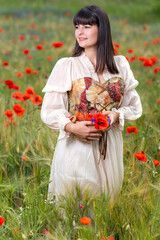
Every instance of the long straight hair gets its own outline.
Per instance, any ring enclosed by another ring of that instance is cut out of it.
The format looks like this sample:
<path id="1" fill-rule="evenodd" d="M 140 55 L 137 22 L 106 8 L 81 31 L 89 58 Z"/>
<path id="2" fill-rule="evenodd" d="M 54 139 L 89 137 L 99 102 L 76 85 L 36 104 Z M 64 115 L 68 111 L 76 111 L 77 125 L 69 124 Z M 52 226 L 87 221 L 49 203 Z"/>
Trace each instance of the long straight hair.
<path id="1" fill-rule="evenodd" d="M 96 67 L 95 71 L 101 73 L 102 73 L 106 65 L 109 72 L 114 74 L 119 72 L 116 65 L 113 57 L 115 54 L 112 42 L 111 30 L 110 29 L 110 24 L 108 16 L 105 11 L 101 8 L 95 5 L 91 5 L 83 8 L 79 10 L 76 14 L 73 19 L 73 23 L 75 26 L 80 24 L 85 25 L 89 24 L 90 25 L 97 25 L 98 27 L 98 31 L 97 50 L 96 63 Z M 81 54 L 84 50 L 84 48 L 80 47 L 76 39 L 76 42 L 74 50 L 72 57 L 76 57 L 81 55 Z"/>

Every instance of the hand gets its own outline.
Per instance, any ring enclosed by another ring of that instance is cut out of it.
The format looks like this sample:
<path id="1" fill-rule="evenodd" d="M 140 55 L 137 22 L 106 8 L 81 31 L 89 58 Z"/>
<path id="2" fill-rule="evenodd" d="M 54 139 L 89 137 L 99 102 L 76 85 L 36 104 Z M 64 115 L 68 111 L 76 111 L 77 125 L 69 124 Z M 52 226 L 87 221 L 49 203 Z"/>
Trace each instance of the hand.
<path id="1" fill-rule="evenodd" d="M 111 126 L 115 123 L 119 121 L 119 116 L 121 115 L 117 112 L 110 111 L 106 111 L 102 113 L 104 114 L 104 115 L 110 118 L 110 127 L 107 128 L 107 131 L 110 130 Z"/>
<path id="2" fill-rule="evenodd" d="M 90 143 L 90 141 L 100 140 L 98 139 L 102 136 L 102 132 L 99 130 L 94 128 L 94 123 L 90 121 L 82 121 L 74 123 L 71 122 L 66 124 L 64 130 L 73 134 L 79 137 L 83 141 L 87 143 Z"/>

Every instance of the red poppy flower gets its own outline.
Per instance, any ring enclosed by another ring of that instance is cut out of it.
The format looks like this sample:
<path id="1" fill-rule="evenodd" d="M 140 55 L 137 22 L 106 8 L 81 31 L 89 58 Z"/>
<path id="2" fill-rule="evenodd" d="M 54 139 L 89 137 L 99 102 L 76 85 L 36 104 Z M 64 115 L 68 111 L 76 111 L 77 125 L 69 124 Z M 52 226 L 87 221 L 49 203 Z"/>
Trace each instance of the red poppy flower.
<path id="1" fill-rule="evenodd" d="M 38 45 L 35 47 L 39 50 L 43 50 L 43 46 L 39 45 Z"/>
<path id="2" fill-rule="evenodd" d="M 128 22 L 125 20 L 123 20 L 122 23 L 124 25 Z"/>
<path id="3" fill-rule="evenodd" d="M 145 61 L 147 59 L 143 56 L 139 56 L 141 57 L 138 57 L 139 61 Z"/>
<path id="4" fill-rule="evenodd" d="M 6 116 L 10 119 L 13 115 L 13 111 L 11 110 L 6 110 L 8 111 L 4 112 Z"/>
<path id="5" fill-rule="evenodd" d="M 117 54 L 118 54 L 118 50 L 115 48 L 114 49 L 114 53 Z"/>
<path id="6" fill-rule="evenodd" d="M 52 60 L 53 62 L 53 59 L 50 55 L 49 57 L 48 55 L 47 60 L 51 62 Z"/>
<path id="7" fill-rule="evenodd" d="M 129 61 L 129 57 L 127 56 L 124 57 L 128 60 L 126 61 Z"/>
<path id="8" fill-rule="evenodd" d="M 85 119 L 85 114 L 83 113 L 81 113 L 77 111 L 75 114 L 77 121 L 84 121 Z"/>
<path id="9" fill-rule="evenodd" d="M 31 24 L 31 28 L 38 28 L 38 25 L 36 24 Z"/>
<path id="10" fill-rule="evenodd" d="M 4 83 L 9 86 L 10 84 L 10 86 L 14 84 L 12 80 L 5 80 Z"/>
<path id="11" fill-rule="evenodd" d="M 34 39 L 38 39 L 38 35 L 34 35 L 33 37 Z"/>
<path id="12" fill-rule="evenodd" d="M 129 134 L 133 132 L 135 134 L 139 133 L 138 132 L 138 128 L 134 126 L 129 126 L 131 127 L 127 127 L 126 132 Z"/>
<path id="13" fill-rule="evenodd" d="M 139 160 L 145 162 L 147 162 L 147 158 L 143 151 L 140 153 L 141 152 L 135 153 L 134 152 L 134 156 Z"/>
<path id="14" fill-rule="evenodd" d="M 91 121 L 91 120 L 93 116 L 94 115 L 91 115 L 87 113 L 85 116 L 85 121 Z"/>
<path id="15" fill-rule="evenodd" d="M 66 12 L 65 14 L 67 17 L 71 16 L 71 13 L 70 12 Z"/>
<path id="16" fill-rule="evenodd" d="M 32 55 L 27 55 L 27 59 L 31 60 L 32 59 Z"/>
<path id="17" fill-rule="evenodd" d="M 26 101 L 27 99 L 31 99 L 31 95 L 30 95 L 27 93 L 26 92 L 23 96 L 23 100 Z"/>
<path id="18" fill-rule="evenodd" d="M 23 74 L 21 72 L 17 72 L 16 75 L 16 77 L 20 77 L 19 78 L 23 77 Z"/>
<path id="19" fill-rule="evenodd" d="M 160 165 L 160 162 L 159 161 L 154 159 L 153 162 L 154 165 L 156 166 Z"/>
<path id="20" fill-rule="evenodd" d="M 44 28 L 42 28 L 42 32 L 46 32 L 47 30 Z"/>
<path id="21" fill-rule="evenodd" d="M 1 216 L 0 217 L 0 226 L 4 223 L 5 219 Z"/>
<path id="22" fill-rule="evenodd" d="M 27 160 L 26 156 L 21 156 L 21 158 L 22 160 L 27 162 Z"/>
<path id="23" fill-rule="evenodd" d="M 153 64 L 152 60 L 149 59 L 145 59 L 144 63 L 143 61 L 143 66 L 152 67 L 153 65 Z"/>
<path id="24" fill-rule="evenodd" d="M 149 58 L 153 63 L 154 65 L 158 60 L 159 59 L 155 56 L 153 56 Z"/>
<path id="25" fill-rule="evenodd" d="M 41 232 L 42 235 L 49 235 L 47 234 L 52 232 L 49 230 L 48 229 L 48 228 L 45 229 L 44 228 Z"/>
<path id="26" fill-rule="evenodd" d="M 53 47 L 58 48 L 62 47 L 64 44 L 65 43 L 59 42 L 53 42 L 52 45 Z"/>
<path id="27" fill-rule="evenodd" d="M 12 94 L 12 98 L 16 99 L 20 101 L 24 101 L 23 98 L 23 94 L 20 92 L 13 92 Z"/>
<path id="28" fill-rule="evenodd" d="M 25 109 L 20 106 L 22 105 L 18 104 L 15 104 L 13 107 L 13 109 L 17 116 L 20 117 L 24 115 Z"/>
<path id="29" fill-rule="evenodd" d="M 26 71 L 26 74 L 30 75 L 32 73 L 32 69 L 30 68 L 26 68 L 25 73 Z"/>
<path id="30" fill-rule="evenodd" d="M 79 207 L 83 209 L 85 207 L 83 205 L 79 205 Z"/>
<path id="31" fill-rule="evenodd" d="M 151 43 L 154 45 L 157 43 L 154 39 Z"/>
<path id="32" fill-rule="evenodd" d="M 136 60 L 136 56 L 132 56 L 130 59 L 130 62 L 134 62 L 132 61 Z"/>
<path id="33" fill-rule="evenodd" d="M 86 217 L 84 217 L 80 219 L 80 222 L 84 225 L 89 225 L 91 222 L 90 218 Z"/>
<path id="34" fill-rule="evenodd" d="M 19 36 L 19 40 L 23 40 L 22 41 L 25 39 L 24 36 Z"/>
<path id="35" fill-rule="evenodd" d="M 159 71 L 160 73 L 160 67 L 156 67 L 155 69 L 154 67 L 154 73 L 157 73 Z"/>
<path id="36" fill-rule="evenodd" d="M 147 30 L 147 26 L 143 26 L 143 30 L 146 31 Z"/>
<path id="37" fill-rule="evenodd" d="M 8 66 L 10 64 L 6 61 L 1 64 L 4 66 Z"/>
<path id="38" fill-rule="evenodd" d="M 23 54 L 27 55 L 29 52 L 28 48 L 27 50 L 26 48 L 23 52 Z"/>
<path id="39" fill-rule="evenodd" d="M 160 103 L 160 99 L 157 99 L 156 102 L 159 103 Z"/>
<path id="40" fill-rule="evenodd" d="M 42 103 L 43 99 L 41 96 L 37 95 L 35 97 L 31 99 L 32 103 L 36 105 Z"/>
<path id="41" fill-rule="evenodd" d="M 32 73 L 35 75 L 39 74 L 38 73 L 38 71 L 34 70 Z"/>
<path id="42" fill-rule="evenodd" d="M 129 53 L 133 53 L 135 51 L 133 49 L 129 49 L 127 50 Z"/>
<path id="43" fill-rule="evenodd" d="M 109 123 L 107 117 L 104 115 L 100 113 L 97 113 L 93 115 L 92 118 L 93 119 L 95 120 L 92 122 L 95 122 L 95 128 L 98 129 L 103 130 L 107 128 L 108 126 L 109 128 Z"/>
<path id="44" fill-rule="evenodd" d="M 160 152 L 158 154 L 160 157 Z"/>
<path id="45" fill-rule="evenodd" d="M 152 80 L 148 80 L 147 79 L 146 84 L 152 84 Z"/>
<path id="46" fill-rule="evenodd" d="M 147 46 L 149 45 L 149 42 L 145 42 L 144 45 Z"/>
<path id="47" fill-rule="evenodd" d="M 114 47 L 119 48 L 120 48 L 120 45 L 117 43 L 115 43 L 113 42 Z"/>
<path id="48" fill-rule="evenodd" d="M 30 87 L 26 89 L 25 92 L 27 94 L 32 95 L 36 94 L 34 92 L 34 89 L 31 87 Z"/>
<path id="49" fill-rule="evenodd" d="M 3 28 L 0 28 L 0 33 L 4 32 L 3 31 Z"/>
<path id="50" fill-rule="evenodd" d="M 101 237 L 101 240 L 105 240 L 105 238 L 103 237 Z"/>
<path id="51" fill-rule="evenodd" d="M 9 85 L 8 88 L 15 89 L 15 90 L 19 90 L 19 86 L 14 84 L 13 85 Z"/>
<path id="52" fill-rule="evenodd" d="M 44 45 L 45 43 L 45 41 L 41 41 L 41 44 Z"/>

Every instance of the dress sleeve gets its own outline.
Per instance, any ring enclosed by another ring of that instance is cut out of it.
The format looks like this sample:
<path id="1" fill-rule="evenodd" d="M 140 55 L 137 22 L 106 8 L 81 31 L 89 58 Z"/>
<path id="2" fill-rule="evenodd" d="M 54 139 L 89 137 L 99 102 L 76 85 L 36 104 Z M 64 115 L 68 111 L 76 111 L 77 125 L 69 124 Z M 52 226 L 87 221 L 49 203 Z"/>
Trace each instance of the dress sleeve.
<path id="1" fill-rule="evenodd" d="M 71 61 L 67 58 L 63 58 L 58 61 L 53 69 L 45 86 L 42 91 L 46 93 L 45 94 L 43 100 L 41 111 L 41 118 L 44 123 L 49 127 L 52 129 L 60 131 L 59 137 L 58 139 L 66 138 L 70 135 L 64 130 L 65 125 L 70 122 L 69 118 L 70 114 L 68 111 L 68 97 L 67 90 L 68 92 L 71 88 L 71 83 L 72 79 L 71 72 Z"/>
<path id="2" fill-rule="evenodd" d="M 124 81 L 124 95 L 123 100 L 121 105 L 118 109 L 114 108 L 111 110 L 120 113 L 119 121 L 118 125 L 116 122 L 115 127 L 118 127 L 119 130 L 123 130 L 125 121 L 135 120 L 141 116 L 142 114 L 142 107 L 139 95 L 135 89 L 139 83 L 138 82 L 134 77 L 132 70 L 131 70 L 128 62 L 124 56 L 120 56 L 119 63 L 119 70 L 123 77 Z"/>

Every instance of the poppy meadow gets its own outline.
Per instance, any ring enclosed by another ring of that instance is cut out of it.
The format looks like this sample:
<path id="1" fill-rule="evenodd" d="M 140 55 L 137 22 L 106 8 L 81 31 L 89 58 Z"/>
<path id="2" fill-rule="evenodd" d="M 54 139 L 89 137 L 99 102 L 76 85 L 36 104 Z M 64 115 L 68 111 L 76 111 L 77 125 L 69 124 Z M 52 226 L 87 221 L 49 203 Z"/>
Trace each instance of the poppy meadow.
<path id="1" fill-rule="evenodd" d="M 118 12 L 116 17 L 112 11 L 114 4 L 110 0 L 108 7 L 104 0 L 100 6 L 105 8 L 110 18 L 115 54 L 124 55 L 128 61 L 135 77 L 139 82 L 137 89 L 141 99 L 143 111 L 142 117 L 135 121 L 125 123 L 125 127 L 123 131 L 124 149 L 124 180 L 122 188 L 116 199 L 111 201 L 103 194 L 99 197 L 91 197 L 87 191 L 82 195 L 80 190 L 77 186 L 58 202 L 47 198 L 50 168 L 58 136 L 58 132 L 48 128 L 41 120 L 40 115 L 43 98 L 42 90 L 54 66 L 58 59 L 71 56 L 75 45 L 74 28 L 72 21 L 75 12 L 76 4 L 70 7 L 51 4 L 45 7 L 40 0 L 40 5 L 32 8 L 25 8 L 20 4 L 19 8 L 11 9 L 9 5 L 4 9 L 2 8 L 0 16 L 0 70 L 1 74 L 0 81 L 0 109 L 1 113 L 0 124 L 0 239 L 29 239 L 78 240 L 82 239 L 93 240 L 121 240 L 138 239 L 142 240 L 155 239 L 160 239 L 159 221 L 160 203 L 160 50 L 160 25 L 158 21 L 153 22 L 151 17 L 142 18 L 141 16 L 131 19 L 127 14 L 127 6 L 123 7 L 126 15 L 122 12 Z M 90 115 L 84 117 L 77 112 L 77 118 L 86 117 L 93 120 L 97 127 L 105 128 L 109 126 L 109 120 Z M 138 11 L 147 11 L 147 7 L 140 4 Z M 137 7 L 132 2 L 130 11 Z M 78 4 L 76 11 L 80 8 Z"/>

